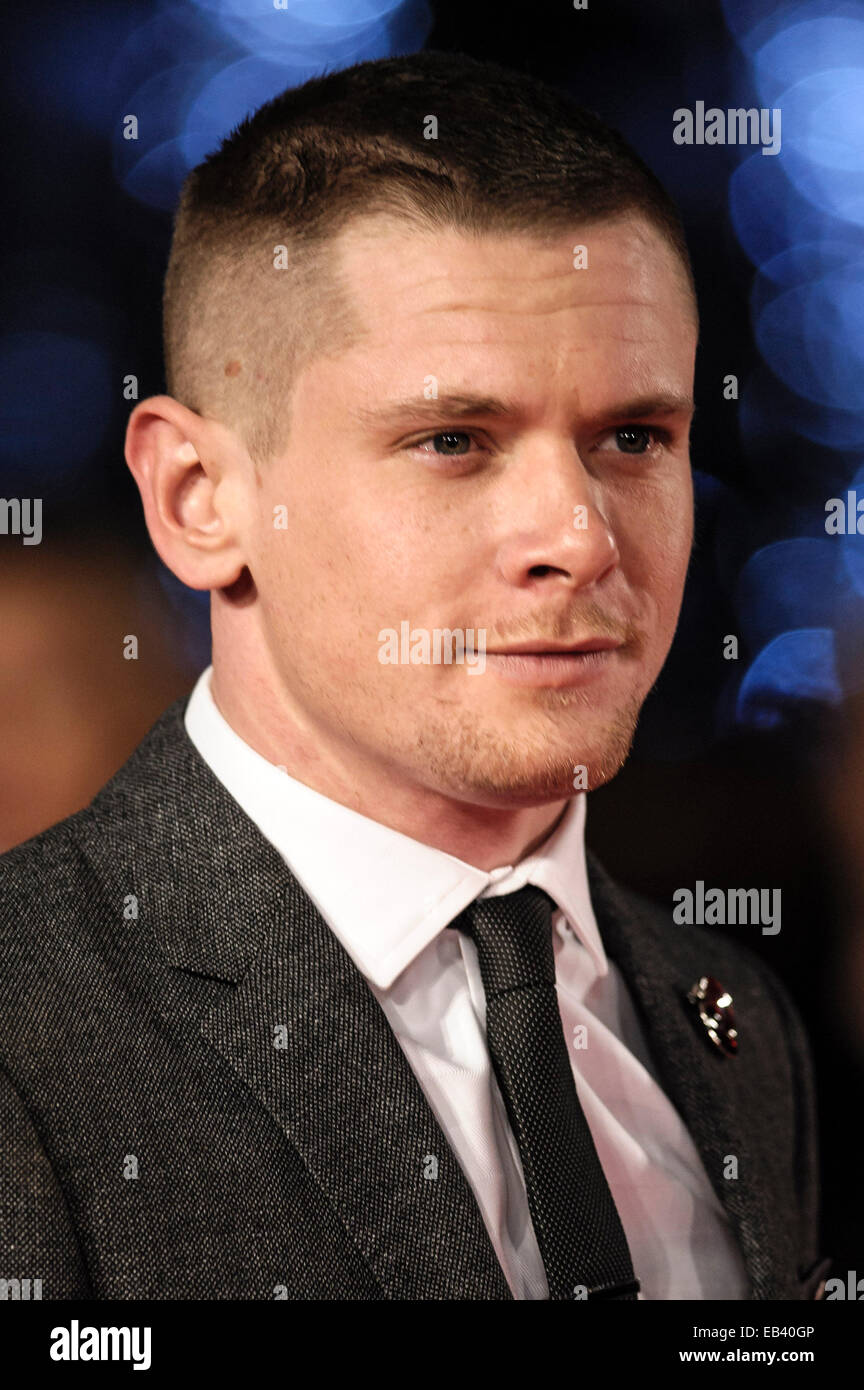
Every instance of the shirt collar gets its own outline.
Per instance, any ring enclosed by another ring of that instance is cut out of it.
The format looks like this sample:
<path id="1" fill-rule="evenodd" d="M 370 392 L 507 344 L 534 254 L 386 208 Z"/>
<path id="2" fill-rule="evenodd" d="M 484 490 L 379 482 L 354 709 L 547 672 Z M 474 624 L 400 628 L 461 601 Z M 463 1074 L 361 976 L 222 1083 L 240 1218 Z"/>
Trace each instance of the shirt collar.
<path id="1" fill-rule="evenodd" d="M 319 793 L 280 770 L 252 748 L 232 729 L 214 702 L 211 690 L 212 665 L 202 672 L 189 699 L 185 715 L 186 732 L 212 771 L 284 859 L 363 975 L 385 990 L 419 954 L 475 897 L 508 894 L 530 883 L 546 890 L 561 909 L 574 933 L 591 955 L 599 975 L 607 972 L 606 958 L 591 905 L 584 848 L 585 793 L 574 796 L 556 828 L 542 845 L 518 864 L 487 872 L 383 825 Z"/>

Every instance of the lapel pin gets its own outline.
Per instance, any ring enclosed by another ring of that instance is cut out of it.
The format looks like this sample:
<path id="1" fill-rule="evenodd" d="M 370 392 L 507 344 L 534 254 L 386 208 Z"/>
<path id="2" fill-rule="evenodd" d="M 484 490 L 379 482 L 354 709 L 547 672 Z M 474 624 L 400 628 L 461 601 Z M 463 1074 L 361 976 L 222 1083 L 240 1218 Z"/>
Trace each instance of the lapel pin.
<path id="1" fill-rule="evenodd" d="M 738 1036 L 732 1004 L 732 996 L 715 978 L 703 975 L 686 996 L 689 1003 L 695 1007 L 712 1043 L 726 1056 L 735 1056 L 738 1049 Z"/>

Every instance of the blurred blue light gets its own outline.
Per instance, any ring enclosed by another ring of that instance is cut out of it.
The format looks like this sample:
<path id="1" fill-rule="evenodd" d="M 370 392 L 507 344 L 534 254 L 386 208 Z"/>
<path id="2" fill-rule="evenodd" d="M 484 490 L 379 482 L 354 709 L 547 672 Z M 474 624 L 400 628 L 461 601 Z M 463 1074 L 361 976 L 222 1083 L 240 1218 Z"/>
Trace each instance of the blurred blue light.
<path id="1" fill-rule="evenodd" d="M 838 679 L 834 632 L 829 628 L 799 628 L 781 634 L 760 651 L 742 679 L 736 703 L 736 716 L 742 724 L 758 730 L 768 730 L 781 726 L 790 708 L 806 702 L 834 705 L 840 702 L 843 693 Z"/>
<path id="2" fill-rule="evenodd" d="M 759 266 L 787 249 L 795 240 L 814 241 L 824 235 L 825 221 L 824 213 L 811 205 L 789 182 L 782 165 L 783 150 L 778 158 L 765 159 L 759 151 L 743 160 L 733 172 L 729 185 L 729 212 L 736 235 L 750 261 Z"/>
<path id="3" fill-rule="evenodd" d="M 761 441 L 781 442 L 794 434 L 835 451 L 860 451 L 864 446 L 864 417 L 862 413 L 823 406 L 804 399 L 778 380 L 765 366 L 758 367 L 745 384 L 740 398 L 739 420 L 742 436 L 757 445 L 755 464 L 759 464 L 758 447 Z M 844 480 L 849 468 L 838 454 L 835 471 Z M 832 487 L 831 479 L 827 477 L 825 486 Z M 765 482 L 768 487 L 773 480 L 766 477 Z"/>
<path id="4" fill-rule="evenodd" d="M 313 6 L 291 0 L 290 8 L 276 10 L 270 0 L 198 0 L 181 16 L 173 6 L 164 12 L 164 33 L 155 19 L 134 33 L 125 47 L 132 70 L 152 73 L 121 105 L 123 115 L 134 115 L 138 121 L 138 139 L 126 139 L 120 121 L 115 125 L 115 174 L 126 191 L 145 204 L 169 211 L 175 208 L 180 187 L 188 172 L 219 145 L 244 118 L 281 93 L 314 77 L 355 63 L 421 47 L 432 21 L 426 0 L 321 0 Z M 164 63 L 169 55 L 194 55 L 191 61 Z M 195 15 L 203 33 L 196 34 L 189 14 Z"/>
<path id="5" fill-rule="evenodd" d="M 783 92 L 797 83 L 821 71 L 847 67 L 864 67 L 864 20 L 834 15 L 827 15 L 819 18 L 810 18 L 792 24 L 776 33 L 759 48 L 752 59 L 757 88 L 763 103 L 772 107 L 779 104 Z"/>
<path id="6" fill-rule="evenodd" d="M 138 122 L 137 139 L 124 139 L 122 123 L 116 122 L 114 138 L 114 174 L 125 190 L 140 201 L 169 211 L 175 206 L 180 185 L 191 167 L 186 159 L 180 134 L 183 121 L 205 83 L 225 67 L 224 58 L 190 61 L 161 69 L 140 86 L 123 104 L 123 115 L 134 115 Z"/>
<path id="7" fill-rule="evenodd" d="M 776 374 L 797 393 L 812 401 L 850 411 L 864 410 L 864 265 L 850 267 L 781 293 L 767 303 L 757 317 L 754 327 L 759 349 Z"/>
<path id="8" fill-rule="evenodd" d="M 320 62 L 311 59 L 305 67 L 286 68 L 284 64 L 248 57 L 223 68 L 204 85 L 191 105 L 183 125 L 181 145 L 187 164 L 191 168 L 220 145 L 223 139 L 248 115 L 290 87 L 297 86 L 321 72 Z"/>
<path id="9" fill-rule="evenodd" d="M 365 27 L 400 7 L 404 0 L 316 0 L 313 7 L 308 0 L 280 0 L 278 9 L 272 0 L 192 0 L 196 7 L 207 11 L 220 19 L 237 19 L 254 22 L 264 22 L 269 26 L 287 21 L 294 23 L 311 23 L 320 28 Z"/>
<path id="10" fill-rule="evenodd" d="M 824 535 L 820 538 L 799 536 L 763 546 L 750 556 L 740 573 L 734 596 L 734 606 L 741 633 L 750 649 L 758 650 L 788 629 L 830 627 L 833 623 L 841 557 L 834 538 Z"/>
<path id="11" fill-rule="evenodd" d="M 788 483 L 773 508 L 772 524 L 797 533 L 793 538 L 764 547 L 744 564 L 736 591 L 736 612 L 758 656 L 741 684 L 737 708 L 739 719 L 763 727 L 781 722 L 790 700 L 807 699 L 831 703 L 864 682 L 864 537 L 825 535 L 825 503 L 831 495 L 845 497 L 853 461 L 847 454 L 864 448 L 864 249 L 859 228 L 864 221 L 864 20 L 840 0 L 772 6 L 759 0 L 724 0 L 724 11 L 743 51 L 749 56 L 759 102 L 782 111 L 782 150 L 776 161 L 747 157 L 730 178 L 730 216 L 742 247 L 758 270 L 750 297 L 755 339 L 766 366 L 752 374 L 741 397 L 741 432 L 755 447 L 754 469 L 783 467 L 784 445 L 789 449 Z M 795 434 L 835 452 L 803 451 Z"/>
<path id="12" fill-rule="evenodd" d="M 421 46 L 431 24 L 429 9 L 424 0 L 390 0 L 377 6 L 349 5 L 340 10 L 325 6 L 297 8 L 293 11 L 275 10 L 272 4 L 226 9 L 217 13 L 209 7 L 202 11 L 213 28 L 251 55 L 269 61 L 284 61 L 294 64 L 317 62 L 319 70 L 338 69 L 364 59 L 387 56 L 394 51 L 390 35 L 406 18 L 412 39 L 410 51 Z"/>
<path id="13" fill-rule="evenodd" d="M 803 0 L 763 0 L 721 0 L 726 26 L 744 53 L 752 57 L 779 32 L 784 32 L 793 25 L 800 22 L 805 3 L 808 21 L 837 18 L 838 0 Z M 843 7 L 842 0 L 838 8 L 853 8 L 855 0 Z"/>
<path id="14" fill-rule="evenodd" d="M 170 214 L 176 207 L 181 187 L 191 167 L 184 151 L 184 141 L 181 136 L 161 143 L 146 151 L 123 177 L 122 182 L 125 191 L 140 202 Z"/>
<path id="15" fill-rule="evenodd" d="M 864 224 L 864 70 L 864 66 L 837 68 L 812 74 L 785 91 L 776 102 L 783 112 L 782 158 L 784 170 L 795 186 L 818 209 L 859 225 Z"/>
<path id="16" fill-rule="evenodd" d="M 752 303 L 754 316 L 758 316 L 776 294 L 776 287 L 789 288 L 802 285 L 833 273 L 843 273 L 864 264 L 862 239 L 849 228 L 832 222 L 828 224 L 832 231 L 836 227 L 836 234 L 810 240 L 801 237 L 792 245 L 761 263 L 759 275 L 754 284 Z"/>

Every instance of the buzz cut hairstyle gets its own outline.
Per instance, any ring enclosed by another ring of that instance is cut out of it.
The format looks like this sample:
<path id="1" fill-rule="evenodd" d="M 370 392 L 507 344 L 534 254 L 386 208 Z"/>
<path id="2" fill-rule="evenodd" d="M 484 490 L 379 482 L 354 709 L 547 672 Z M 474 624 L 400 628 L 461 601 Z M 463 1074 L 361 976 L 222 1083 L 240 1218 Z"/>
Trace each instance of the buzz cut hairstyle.
<path id="1" fill-rule="evenodd" d="M 355 326 L 346 289 L 338 275 L 333 241 L 351 219 L 387 213 L 424 232 L 451 229 L 473 234 L 556 235 L 620 215 L 640 214 L 666 238 L 676 253 L 695 304 L 693 275 L 680 215 L 662 184 L 616 131 L 541 80 L 459 54 L 427 51 L 363 63 L 291 87 L 246 119 L 185 180 L 176 214 L 164 288 L 163 317 L 166 390 L 189 409 L 238 429 L 257 468 L 287 443 L 291 388 L 299 370 L 316 354 L 348 342 Z"/>

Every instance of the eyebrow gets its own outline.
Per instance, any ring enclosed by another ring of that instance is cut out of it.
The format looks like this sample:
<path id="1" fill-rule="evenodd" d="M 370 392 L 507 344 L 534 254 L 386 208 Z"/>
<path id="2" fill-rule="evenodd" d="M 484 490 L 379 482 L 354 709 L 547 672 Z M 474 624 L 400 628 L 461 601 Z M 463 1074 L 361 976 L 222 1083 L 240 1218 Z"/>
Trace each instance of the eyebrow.
<path id="1" fill-rule="evenodd" d="M 462 418 L 479 416 L 504 418 L 517 416 L 520 409 L 517 403 L 495 397 L 466 394 L 448 394 L 432 399 L 421 396 L 386 402 L 376 407 L 356 407 L 354 412 L 366 425 L 393 426 L 409 418 L 420 423 L 451 423 Z M 671 392 L 634 398 L 603 409 L 598 415 L 605 419 L 630 420 L 676 414 L 692 414 L 695 410 L 693 399 L 688 395 Z"/>

